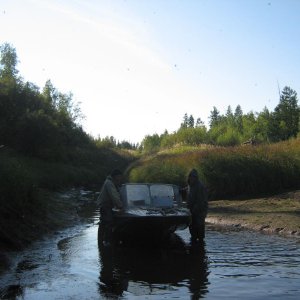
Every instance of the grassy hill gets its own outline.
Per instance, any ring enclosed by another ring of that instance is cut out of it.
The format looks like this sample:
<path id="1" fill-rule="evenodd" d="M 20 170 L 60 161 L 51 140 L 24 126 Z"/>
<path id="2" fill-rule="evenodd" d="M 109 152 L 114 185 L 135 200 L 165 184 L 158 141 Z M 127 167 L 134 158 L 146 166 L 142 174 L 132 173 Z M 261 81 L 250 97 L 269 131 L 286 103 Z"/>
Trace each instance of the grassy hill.
<path id="1" fill-rule="evenodd" d="M 144 157 L 134 163 L 127 171 L 129 180 L 135 182 L 163 182 L 174 183 L 182 186 L 186 185 L 186 180 L 188 172 L 193 168 L 197 169 L 201 178 L 207 186 L 209 190 L 211 199 L 220 199 L 242 197 L 248 197 L 266 194 L 274 194 L 281 191 L 288 190 L 299 189 L 300 185 L 300 138 L 277 143 L 253 146 L 247 145 L 232 147 L 220 147 L 206 146 L 184 148 L 178 147 Z"/>

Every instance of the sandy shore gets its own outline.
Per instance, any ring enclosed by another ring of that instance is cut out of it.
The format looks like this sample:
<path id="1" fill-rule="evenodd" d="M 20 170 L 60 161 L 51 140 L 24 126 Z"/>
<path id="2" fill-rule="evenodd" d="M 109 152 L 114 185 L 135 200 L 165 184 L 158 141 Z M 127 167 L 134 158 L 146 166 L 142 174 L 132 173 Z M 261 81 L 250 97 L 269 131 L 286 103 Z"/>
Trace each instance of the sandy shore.
<path id="1" fill-rule="evenodd" d="M 226 226 L 231 226 L 237 228 L 242 228 L 260 231 L 264 233 L 277 234 L 284 236 L 291 237 L 300 238 L 300 190 L 289 192 L 269 197 L 244 200 L 225 200 L 211 201 L 209 204 L 209 212 L 206 221 L 210 224 Z"/>

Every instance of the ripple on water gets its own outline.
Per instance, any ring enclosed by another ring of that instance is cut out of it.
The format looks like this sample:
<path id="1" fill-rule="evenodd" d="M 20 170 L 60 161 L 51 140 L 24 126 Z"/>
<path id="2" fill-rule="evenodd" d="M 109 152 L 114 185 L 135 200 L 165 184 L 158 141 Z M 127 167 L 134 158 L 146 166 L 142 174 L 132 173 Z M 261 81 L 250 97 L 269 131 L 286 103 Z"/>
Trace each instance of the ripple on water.
<path id="1" fill-rule="evenodd" d="M 97 235 L 99 212 L 87 205 L 84 211 L 78 213 L 86 221 L 81 225 L 73 229 L 64 231 L 52 238 L 35 243 L 32 247 L 17 257 L 15 266 L 10 273 L 0 278 L 2 287 L 0 291 L 1 299 L 7 297 L 26 300 L 43 299 L 146 299 L 197 299 L 201 298 L 214 299 L 297 299 L 300 293 L 300 244 L 294 240 L 252 232 L 237 230 L 233 231 L 223 230 L 219 231 L 208 226 L 205 243 L 196 248 L 190 246 L 190 236 L 188 230 L 178 232 L 178 238 L 174 244 L 166 248 L 151 248 L 121 247 L 105 249 L 98 249 Z M 84 193 L 82 197 L 88 197 L 88 193 Z"/>

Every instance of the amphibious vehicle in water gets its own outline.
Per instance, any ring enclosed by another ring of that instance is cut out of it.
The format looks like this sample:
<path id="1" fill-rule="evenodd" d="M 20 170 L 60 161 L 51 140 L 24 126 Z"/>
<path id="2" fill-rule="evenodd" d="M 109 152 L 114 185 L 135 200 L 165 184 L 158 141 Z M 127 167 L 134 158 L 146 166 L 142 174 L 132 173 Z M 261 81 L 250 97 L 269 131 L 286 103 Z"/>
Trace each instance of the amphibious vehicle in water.
<path id="1" fill-rule="evenodd" d="M 124 206 L 124 210 L 113 210 L 113 216 L 114 220 L 113 225 L 113 233 L 114 237 L 120 240 L 129 239 L 143 239 L 160 240 L 166 238 L 177 230 L 181 230 L 187 228 L 191 221 L 191 216 L 189 210 L 183 205 L 181 195 L 178 186 L 171 184 L 147 183 L 128 183 L 121 186 L 120 192 L 122 201 Z"/>

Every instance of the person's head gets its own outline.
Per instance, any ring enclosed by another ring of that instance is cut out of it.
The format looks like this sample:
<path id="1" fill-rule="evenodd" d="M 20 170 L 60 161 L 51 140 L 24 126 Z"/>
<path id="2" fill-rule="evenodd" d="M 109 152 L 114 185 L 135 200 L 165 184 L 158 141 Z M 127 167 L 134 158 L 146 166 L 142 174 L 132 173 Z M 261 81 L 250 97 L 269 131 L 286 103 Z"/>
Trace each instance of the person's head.
<path id="1" fill-rule="evenodd" d="M 122 182 L 123 175 L 121 171 L 119 169 L 115 169 L 110 173 L 112 174 L 110 174 L 113 180 L 116 185 L 120 185 Z"/>
<path id="2" fill-rule="evenodd" d="M 196 169 L 192 169 L 189 174 L 188 177 L 188 184 L 192 185 L 193 183 L 197 182 L 199 178 L 198 173 Z"/>

